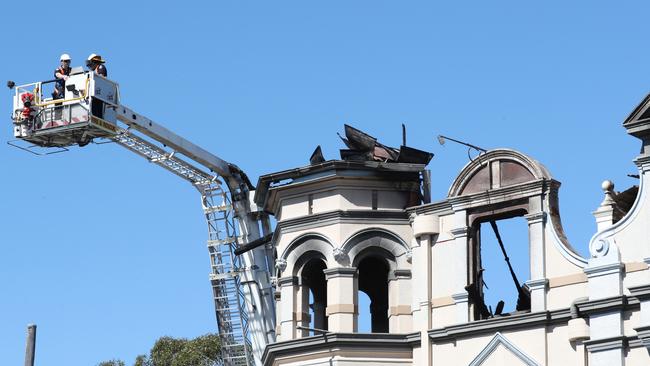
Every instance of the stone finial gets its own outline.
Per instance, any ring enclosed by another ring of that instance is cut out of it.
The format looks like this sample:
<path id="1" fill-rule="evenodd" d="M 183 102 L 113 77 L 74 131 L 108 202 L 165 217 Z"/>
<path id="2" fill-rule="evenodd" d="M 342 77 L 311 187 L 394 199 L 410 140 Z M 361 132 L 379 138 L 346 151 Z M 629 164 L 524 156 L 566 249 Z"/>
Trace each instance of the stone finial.
<path id="1" fill-rule="evenodd" d="M 614 188 L 615 186 L 613 182 L 609 180 L 605 180 L 601 183 L 601 187 L 604 192 L 605 196 L 604 200 L 601 204 L 601 206 L 604 204 L 610 204 L 615 203 L 613 196 L 614 192 Z"/>
<path id="2" fill-rule="evenodd" d="M 616 193 L 614 190 L 615 185 L 611 180 L 606 180 L 601 183 L 601 187 L 604 193 L 604 198 L 597 209 L 593 213 L 596 219 L 597 227 L 598 231 L 601 231 L 611 226 L 622 217 L 622 213 L 617 204 L 615 197 Z"/>

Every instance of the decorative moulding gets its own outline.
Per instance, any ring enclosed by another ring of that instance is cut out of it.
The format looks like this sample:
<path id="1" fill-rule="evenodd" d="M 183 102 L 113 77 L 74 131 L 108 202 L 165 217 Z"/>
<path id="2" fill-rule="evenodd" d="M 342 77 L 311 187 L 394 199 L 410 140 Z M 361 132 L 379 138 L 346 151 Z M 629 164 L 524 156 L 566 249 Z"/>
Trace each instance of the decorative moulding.
<path id="1" fill-rule="evenodd" d="M 345 263 L 345 264 L 349 263 L 349 259 L 348 255 L 343 249 L 339 248 L 334 248 L 333 251 L 333 255 L 335 259 L 338 263 Z"/>

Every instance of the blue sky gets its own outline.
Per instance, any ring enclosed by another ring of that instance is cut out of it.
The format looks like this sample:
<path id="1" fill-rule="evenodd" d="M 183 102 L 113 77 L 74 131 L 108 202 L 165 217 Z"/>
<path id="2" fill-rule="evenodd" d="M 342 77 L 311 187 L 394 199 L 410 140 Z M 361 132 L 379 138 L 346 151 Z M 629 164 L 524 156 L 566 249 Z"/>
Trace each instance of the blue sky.
<path id="1" fill-rule="evenodd" d="M 336 158 L 341 145 L 335 133 L 347 122 L 370 133 L 389 146 L 401 142 L 400 123 L 407 124 L 409 145 L 436 153 L 431 163 L 433 199 L 443 199 L 451 182 L 468 159 L 461 146 L 439 146 L 434 137 L 442 133 L 486 148 L 511 147 L 537 158 L 561 181 L 560 204 L 563 223 L 570 241 L 583 255 L 596 226 L 591 213 L 602 200 L 601 180 L 612 179 L 621 190 L 637 182 L 625 175 L 637 171 L 631 161 L 639 151 L 639 142 L 626 134 L 620 123 L 648 91 L 647 2 L 563 1 L 534 2 L 294 1 L 254 2 L 235 1 L 139 2 L 36 2 L 25 5 L 19 2 L 3 3 L 1 79 L 23 83 L 50 78 L 61 53 L 68 52 L 77 66 L 93 51 L 105 57 L 110 77 L 120 83 L 123 103 L 244 169 L 255 182 L 259 175 L 304 165 L 316 145 L 322 145 L 326 158 Z M 209 286 L 205 227 L 197 194 L 191 186 L 115 145 L 92 146 L 48 157 L 36 157 L 5 145 L 0 148 L 0 158 L 4 165 L 0 218 L 0 364 L 19 364 L 23 361 L 25 328 L 30 321 L 38 324 L 37 365 L 83 366 L 114 357 L 132 361 L 136 354 L 147 352 L 155 339 L 163 335 L 191 337 L 216 330 Z M 5 88 L 0 114 L 6 116 L 1 140 L 11 140 L 11 92 Z M 506 241 L 514 246 L 524 238 L 503 234 Z M 499 287 L 512 286 L 506 272 Z"/>

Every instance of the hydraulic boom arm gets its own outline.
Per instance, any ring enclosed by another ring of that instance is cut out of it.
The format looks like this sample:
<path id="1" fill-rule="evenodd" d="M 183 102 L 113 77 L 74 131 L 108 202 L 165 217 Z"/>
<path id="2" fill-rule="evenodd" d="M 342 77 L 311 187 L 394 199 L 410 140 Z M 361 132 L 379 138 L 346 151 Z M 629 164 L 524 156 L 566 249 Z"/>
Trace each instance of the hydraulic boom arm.
<path id="1" fill-rule="evenodd" d="M 17 86 L 13 101 L 14 136 L 20 141 L 33 144 L 22 149 L 30 151 L 34 146 L 65 149 L 72 145 L 84 146 L 94 139 L 109 139 L 186 180 L 199 190 L 208 226 L 208 246 L 212 271 L 210 275 L 212 286 L 224 365 L 260 365 L 264 346 L 275 339 L 275 310 L 270 278 L 272 254 L 270 247 L 256 244 L 255 248 L 240 255 L 235 255 L 235 250 L 251 242 L 259 243 L 261 237 L 269 238 L 270 225 L 268 216 L 250 202 L 254 187 L 242 170 L 120 103 L 118 84 L 89 72 L 74 72 L 65 83 L 65 98 L 54 100 L 44 98 L 43 86 L 51 81 Z"/>

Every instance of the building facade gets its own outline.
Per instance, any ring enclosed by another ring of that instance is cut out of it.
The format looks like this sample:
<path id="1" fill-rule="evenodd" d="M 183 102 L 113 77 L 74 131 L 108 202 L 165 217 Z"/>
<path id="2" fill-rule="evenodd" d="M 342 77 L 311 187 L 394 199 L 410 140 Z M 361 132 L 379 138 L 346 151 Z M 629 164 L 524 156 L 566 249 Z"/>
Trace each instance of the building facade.
<path id="1" fill-rule="evenodd" d="M 589 244 L 590 258 L 584 258 L 571 247 L 563 233 L 558 205 L 559 184 L 543 165 L 521 152 L 505 149 L 490 150 L 467 164 L 454 181 L 445 200 L 427 203 L 427 162 L 404 159 L 377 159 L 377 150 L 367 158 L 315 162 L 309 166 L 260 177 L 255 201 L 278 220 L 273 240 L 276 252 L 276 342 L 267 346 L 262 362 L 266 365 L 585 365 L 597 366 L 650 365 L 650 195 L 645 187 L 650 177 L 650 101 L 647 97 L 623 124 L 629 134 L 641 140 L 642 150 L 635 162 L 639 169 L 640 184 L 623 192 L 615 192 L 612 182 L 603 182 L 604 199 L 594 212 L 597 230 Z M 480 233 L 502 220 L 521 216 L 527 222 L 529 277 L 519 285 L 517 309 L 506 313 L 485 303 Z M 359 292 L 365 293 L 370 300 L 371 332 L 358 332 Z"/>

